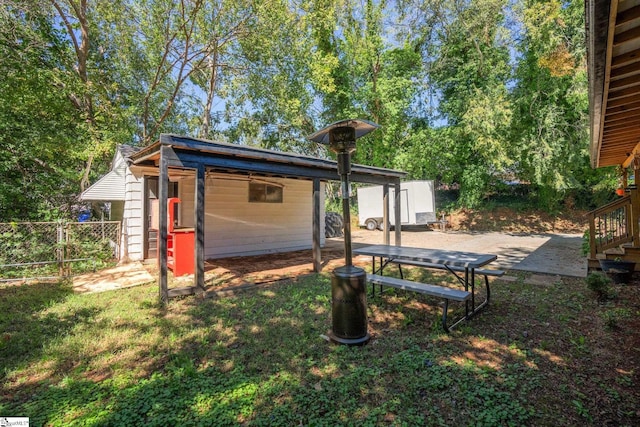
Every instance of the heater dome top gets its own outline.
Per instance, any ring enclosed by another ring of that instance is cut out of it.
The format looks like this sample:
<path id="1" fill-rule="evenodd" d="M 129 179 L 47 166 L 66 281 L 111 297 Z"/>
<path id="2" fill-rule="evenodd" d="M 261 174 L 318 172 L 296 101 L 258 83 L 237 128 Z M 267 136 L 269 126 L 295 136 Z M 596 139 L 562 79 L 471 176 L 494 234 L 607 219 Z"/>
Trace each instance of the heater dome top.
<path id="1" fill-rule="evenodd" d="M 329 144 L 329 135 L 331 131 L 336 128 L 347 127 L 351 127 L 355 129 L 355 137 L 357 139 L 371 132 L 379 127 L 378 124 L 362 119 L 348 119 L 335 122 L 316 132 L 309 136 L 308 139 L 315 142 L 323 144 Z"/>

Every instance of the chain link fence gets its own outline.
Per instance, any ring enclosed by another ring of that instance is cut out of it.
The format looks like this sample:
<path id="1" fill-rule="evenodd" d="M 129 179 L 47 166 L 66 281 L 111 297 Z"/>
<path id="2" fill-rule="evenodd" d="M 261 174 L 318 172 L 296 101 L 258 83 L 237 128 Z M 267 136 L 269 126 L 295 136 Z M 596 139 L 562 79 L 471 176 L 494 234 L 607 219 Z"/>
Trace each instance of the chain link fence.
<path id="1" fill-rule="evenodd" d="M 0 281 L 31 279 L 58 278 L 75 274 L 97 269 L 116 263 L 120 256 L 120 235 L 121 225 L 119 221 L 102 221 L 100 222 L 24 222 L 0 223 Z"/>

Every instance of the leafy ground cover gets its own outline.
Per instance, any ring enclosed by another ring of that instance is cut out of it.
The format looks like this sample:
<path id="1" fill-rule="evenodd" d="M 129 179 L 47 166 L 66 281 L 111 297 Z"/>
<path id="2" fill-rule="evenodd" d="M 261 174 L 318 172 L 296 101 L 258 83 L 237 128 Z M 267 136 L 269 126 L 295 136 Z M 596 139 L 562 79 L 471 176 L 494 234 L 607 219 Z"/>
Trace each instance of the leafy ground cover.
<path id="1" fill-rule="evenodd" d="M 0 288 L 0 376 L 2 385 L 0 415 L 29 417 L 33 426 L 114 425 L 410 425 L 640 425 L 638 378 L 640 354 L 640 283 L 616 285 L 607 302 L 599 302 L 580 279 L 550 277 L 545 285 L 527 284 L 523 274 L 514 282 L 494 281 L 491 306 L 483 313 L 450 335 L 441 332 L 439 300 L 393 291 L 369 301 L 369 331 L 373 337 L 366 346 L 353 348 L 328 344 L 322 337 L 331 327 L 329 277 L 311 274 L 296 281 L 281 282 L 222 297 L 203 300 L 191 297 L 172 301 L 165 307 L 158 304 L 156 285 L 90 295 L 74 295 L 66 284 L 41 284 Z M 450 280 L 447 275 L 412 270 L 410 274 L 434 282 Z"/>

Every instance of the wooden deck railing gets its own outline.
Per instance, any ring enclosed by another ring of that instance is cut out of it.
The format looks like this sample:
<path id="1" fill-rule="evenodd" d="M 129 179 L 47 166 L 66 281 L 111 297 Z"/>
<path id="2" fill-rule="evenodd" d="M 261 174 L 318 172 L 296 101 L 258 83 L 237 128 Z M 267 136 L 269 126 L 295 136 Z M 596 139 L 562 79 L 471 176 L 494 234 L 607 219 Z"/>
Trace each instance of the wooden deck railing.
<path id="1" fill-rule="evenodd" d="M 607 249 L 613 248 L 625 243 L 633 241 L 633 232 L 631 223 L 632 217 L 632 203 L 631 196 L 627 195 L 617 200 L 599 208 L 593 211 L 589 212 L 590 248 L 590 255 L 591 259 L 595 259 L 597 254 L 601 253 Z"/>

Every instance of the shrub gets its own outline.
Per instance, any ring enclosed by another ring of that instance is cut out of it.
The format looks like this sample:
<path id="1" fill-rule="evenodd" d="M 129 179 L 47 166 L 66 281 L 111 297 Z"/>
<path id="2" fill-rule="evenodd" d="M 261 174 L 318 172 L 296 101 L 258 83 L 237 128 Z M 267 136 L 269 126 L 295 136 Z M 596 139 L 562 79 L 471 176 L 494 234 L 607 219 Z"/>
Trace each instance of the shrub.
<path id="1" fill-rule="evenodd" d="M 581 245 L 581 252 L 582 256 L 588 256 L 590 253 L 590 233 L 589 229 L 586 229 L 584 233 L 583 233 Z"/>
<path id="2" fill-rule="evenodd" d="M 601 301 L 607 299 L 609 293 L 609 289 L 611 281 L 605 274 L 599 273 L 594 273 L 589 274 L 586 279 L 587 286 L 597 297 Z"/>

